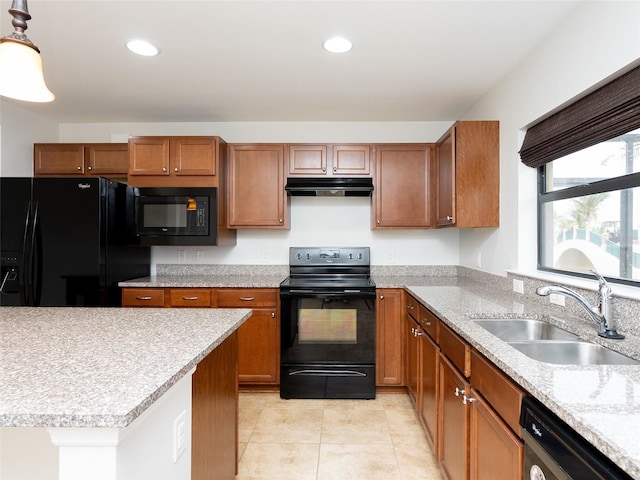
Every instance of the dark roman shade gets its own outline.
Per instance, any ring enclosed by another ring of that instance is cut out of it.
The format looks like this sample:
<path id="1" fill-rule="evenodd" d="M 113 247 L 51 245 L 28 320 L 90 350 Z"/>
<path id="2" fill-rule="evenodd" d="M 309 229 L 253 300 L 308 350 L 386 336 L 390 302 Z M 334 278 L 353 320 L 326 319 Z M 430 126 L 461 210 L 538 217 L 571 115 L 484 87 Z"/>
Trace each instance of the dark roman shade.
<path id="1" fill-rule="evenodd" d="M 633 69 L 529 128 L 526 133 L 520 153 L 521 160 L 525 165 L 535 168 L 574 152 L 618 136 L 640 127 L 640 66 Z"/>

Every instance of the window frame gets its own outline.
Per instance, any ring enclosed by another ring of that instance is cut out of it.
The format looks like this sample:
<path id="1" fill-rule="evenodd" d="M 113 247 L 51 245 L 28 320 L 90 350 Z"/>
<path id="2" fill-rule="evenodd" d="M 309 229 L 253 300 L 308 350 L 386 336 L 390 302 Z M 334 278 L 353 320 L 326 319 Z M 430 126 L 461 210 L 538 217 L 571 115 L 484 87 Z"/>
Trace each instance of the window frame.
<path id="1" fill-rule="evenodd" d="M 546 204 L 556 201 L 582 197 L 589 195 L 623 190 L 640 187 L 640 172 L 632 173 L 566 188 L 559 190 L 547 192 L 546 187 L 547 183 L 546 164 L 538 167 L 537 223 L 537 270 L 544 271 L 588 279 L 593 279 L 593 274 L 555 268 L 542 265 L 544 247 L 543 240 L 546 236 L 544 217 L 544 208 Z M 607 280 L 615 283 L 637 287 L 640 287 L 640 280 L 628 279 L 603 275 Z"/>

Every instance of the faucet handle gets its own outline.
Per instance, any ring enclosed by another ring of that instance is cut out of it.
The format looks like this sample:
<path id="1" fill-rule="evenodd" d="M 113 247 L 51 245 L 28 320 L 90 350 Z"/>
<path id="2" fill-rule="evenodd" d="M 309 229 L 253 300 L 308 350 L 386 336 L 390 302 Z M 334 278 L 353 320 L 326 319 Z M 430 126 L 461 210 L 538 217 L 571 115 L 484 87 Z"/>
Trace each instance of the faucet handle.
<path id="1" fill-rule="evenodd" d="M 608 283 L 604 277 L 604 276 L 600 274 L 596 271 L 594 270 L 590 270 L 596 277 L 598 279 L 599 283 L 599 289 L 600 293 L 607 296 L 611 293 L 611 289 Z"/>

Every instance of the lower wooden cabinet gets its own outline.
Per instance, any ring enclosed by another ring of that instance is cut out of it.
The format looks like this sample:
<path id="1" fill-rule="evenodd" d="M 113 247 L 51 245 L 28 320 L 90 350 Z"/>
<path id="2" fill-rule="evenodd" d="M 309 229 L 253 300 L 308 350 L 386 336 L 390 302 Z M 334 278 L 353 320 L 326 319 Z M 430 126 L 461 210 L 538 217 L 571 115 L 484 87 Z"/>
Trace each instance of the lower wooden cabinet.
<path id="1" fill-rule="evenodd" d="M 443 475 L 449 480 L 468 480 L 469 466 L 469 402 L 462 400 L 470 395 L 470 385 L 447 358 L 441 354 L 440 361 L 438 443 L 438 458 Z"/>
<path id="2" fill-rule="evenodd" d="M 437 455 L 437 436 L 438 402 L 439 358 L 440 352 L 438 345 L 427 335 L 421 335 L 420 340 L 421 360 L 418 383 L 422 394 L 417 406 L 417 409 L 427 434 L 427 438 L 435 454 Z"/>
<path id="3" fill-rule="evenodd" d="M 475 390 L 471 388 L 471 395 L 474 400 L 471 405 L 470 422 L 470 479 L 475 480 L 516 479 L 523 478 L 524 452 L 524 446 L 522 440 L 517 436 L 513 432 L 483 397 Z"/>
<path id="4" fill-rule="evenodd" d="M 217 306 L 221 308 L 253 308 L 253 315 L 238 329 L 239 345 L 239 384 L 250 384 L 275 385 L 279 384 L 280 360 L 279 290 L 270 288 L 261 289 L 227 288 L 217 290 Z"/>
<path id="5" fill-rule="evenodd" d="M 278 385 L 280 368 L 280 331 L 279 288 L 259 288 L 253 289 L 233 288 L 126 288 L 122 292 L 122 307 L 209 308 L 249 308 L 253 310 L 252 316 L 237 330 L 239 349 L 239 367 L 238 379 L 240 384 L 263 385 Z"/>
<path id="6" fill-rule="evenodd" d="M 403 289 L 377 289 L 376 306 L 376 386 L 404 386 L 404 354 L 403 344 L 405 343 L 404 301 L 405 294 Z"/>
<path id="7" fill-rule="evenodd" d="M 406 299 L 403 303 L 405 351 L 405 379 L 407 391 L 415 403 L 416 410 L 425 429 L 428 440 L 439 462 L 442 475 L 447 480 L 476 480 L 515 479 L 524 478 L 524 444 L 520 436 L 519 419 L 521 404 L 526 392 L 457 334 L 410 295 L 405 293 Z"/>
<path id="8" fill-rule="evenodd" d="M 406 349 L 407 354 L 406 377 L 406 382 L 407 390 L 416 408 L 419 409 L 419 404 L 422 400 L 422 390 L 419 383 L 420 369 L 422 360 L 422 356 L 420 338 L 423 334 L 421 329 L 414 318 L 407 312 L 406 317 L 407 344 Z"/>

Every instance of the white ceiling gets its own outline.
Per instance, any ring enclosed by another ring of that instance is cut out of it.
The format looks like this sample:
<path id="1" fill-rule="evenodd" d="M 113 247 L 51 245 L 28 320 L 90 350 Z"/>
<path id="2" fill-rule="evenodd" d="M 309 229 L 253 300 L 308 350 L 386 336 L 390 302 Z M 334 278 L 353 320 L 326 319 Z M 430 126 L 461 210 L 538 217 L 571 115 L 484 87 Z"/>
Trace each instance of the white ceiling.
<path id="1" fill-rule="evenodd" d="M 18 103 L 29 110 L 63 123 L 86 122 L 208 122 L 241 121 L 434 121 L 458 119 L 537 46 L 581 2 L 577 1 L 523 0 L 484 1 L 382 0 L 334 1 L 320 0 L 275 1 L 213 0 L 27 0 L 32 19 L 28 23 L 27 35 L 41 50 L 47 84 L 57 97 L 51 104 Z M 160 48 L 160 55 L 152 58 L 135 56 L 123 46 L 131 38 L 146 38 Z M 350 37 L 355 47 L 348 54 L 331 54 L 321 49 L 324 40 L 335 33 Z M 1 0 L 0 31 L 4 36 L 12 32 L 9 0 Z"/>

